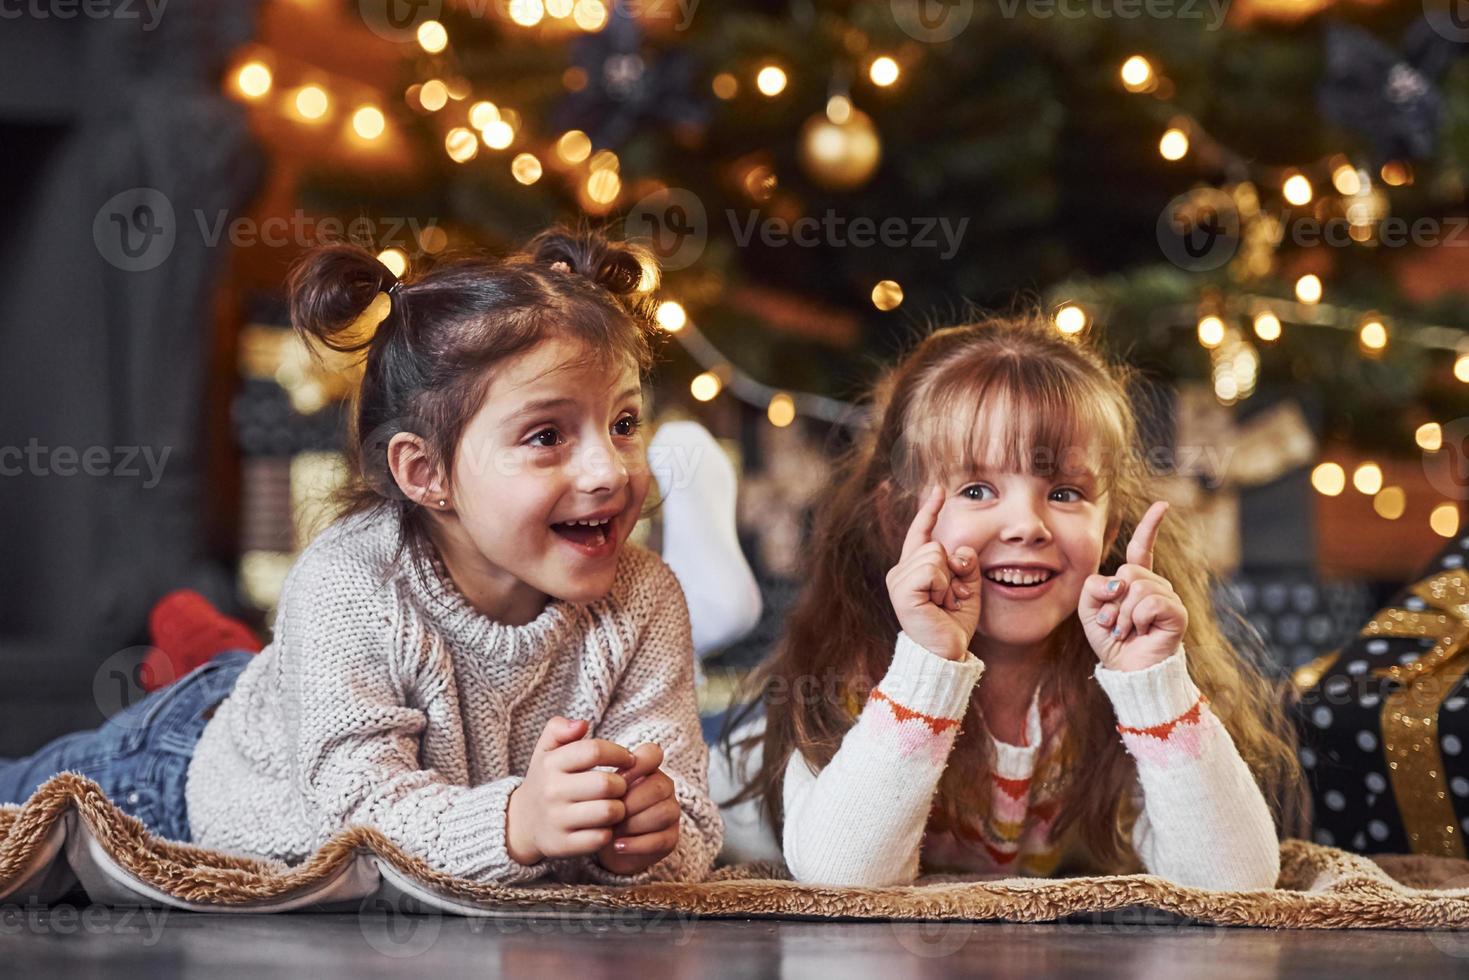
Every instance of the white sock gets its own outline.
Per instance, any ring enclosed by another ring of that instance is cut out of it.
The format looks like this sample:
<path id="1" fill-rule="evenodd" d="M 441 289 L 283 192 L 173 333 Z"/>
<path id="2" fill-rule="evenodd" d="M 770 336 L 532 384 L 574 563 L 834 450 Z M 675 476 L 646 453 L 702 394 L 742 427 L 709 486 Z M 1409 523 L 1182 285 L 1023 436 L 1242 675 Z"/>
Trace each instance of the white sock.
<path id="1" fill-rule="evenodd" d="M 649 459 L 662 496 L 662 555 L 685 589 L 697 661 L 747 635 L 758 622 L 763 604 L 755 578 L 740 548 L 736 528 L 737 475 L 726 454 L 706 428 L 694 421 L 673 421 L 659 427 L 649 446 Z"/>

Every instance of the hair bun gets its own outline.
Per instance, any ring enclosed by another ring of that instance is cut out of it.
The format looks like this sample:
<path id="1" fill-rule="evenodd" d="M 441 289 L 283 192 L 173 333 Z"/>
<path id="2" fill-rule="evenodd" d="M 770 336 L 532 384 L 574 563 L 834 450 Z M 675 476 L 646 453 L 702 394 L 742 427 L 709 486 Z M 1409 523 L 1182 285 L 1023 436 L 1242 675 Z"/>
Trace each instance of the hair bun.
<path id="1" fill-rule="evenodd" d="M 301 257 L 292 268 L 288 280 L 291 323 L 304 340 L 314 339 L 332 349 L 345 352 L 363 350 L 371 341 L 371 337 L 353 336 L 351 329 L 381 292 L 398 284 L 398 277 L 370 252 L 358 245 L 347 243 L 332 243 L 312 249 Z"/>
<path id="2" fill-rule="evenodd" d="M 542 232 L 530 240 L 523 251 L 532 262 L 585 276 L 615 295 L 622 296 L 640 292 L 647 293 L 656 289 L 659 277 L 656 261 L 648 250 L 629 243 L 612 241 L 597 231 L 554 228 Z"/>

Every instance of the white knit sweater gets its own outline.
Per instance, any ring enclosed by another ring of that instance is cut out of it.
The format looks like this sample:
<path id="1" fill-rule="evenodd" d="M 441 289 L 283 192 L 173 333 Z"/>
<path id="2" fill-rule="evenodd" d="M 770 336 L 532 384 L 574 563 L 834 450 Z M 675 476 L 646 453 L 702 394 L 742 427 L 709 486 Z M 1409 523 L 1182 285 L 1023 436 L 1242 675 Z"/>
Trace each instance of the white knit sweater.
<path id="1" fill-rule="evenodd" d="M 815 774 L 799 751 L 791 756 L 783 780 L 784 857 L 795 879 L 822 884 L 874 886 L 911 883 L 920 872 L 920 852 L 933 843 L 925 834 L 934 795 L 973 690 L 985 667 L 972 653 L 958 663 L 933 654 L 900 632 L 891 666 L 827 766 Z M 1279 875 L 1279 849 L 1274 823 L 1263 795 L 1228 734 L 1189 676 L 1183 647 L 1167 659 L 1144 670 L 1118 671 L 1097 666 L 1094 675 L 1114 706 L 1123 743 L 1136 762 L 1142 809 L 1133 831 L 1133 846 L 1148 871 L 1183 885 L 1226 890 L 1272 889 Z"/>
<path id="2" fill-rule="evenodd" d="M 353 824 L 371 825 L 439 871 L 477 881 L 514 884 L 539 878 L 619 884 L 656 880 L 698 881 L 708 873 L 722 840 L 722 823 L 707 789 L 708 754 L 697 719 L 690 626 L 684 597 L 670 569 L 655 555 L 630 543 L 624 548 L 610 594 L 584 606 L 553 599 L 531 624 L 510 627 L 480 613 L 442 576 L 425 586 L 406 558 L 395 563 L 396 519 L 382 512 L 341 520 L 323 532 L 298 558 L 286 580 L 271 643 L 255 657 L 205 728 L 188 770 L 186 797 L 192 838 L 203 846 L 294 862 L 307 856 L 336 831 Z M 557 714 L 591 721 L 589 734 L 632 748 L 643 741 L 659 743 L 683 813 L 677 850 L 637 876 L 613 875 L 590 857 L 547 859 L 526 867 L 508 857 L 505 836 L 507 798 L 521 783 L 542 727 Z"/>

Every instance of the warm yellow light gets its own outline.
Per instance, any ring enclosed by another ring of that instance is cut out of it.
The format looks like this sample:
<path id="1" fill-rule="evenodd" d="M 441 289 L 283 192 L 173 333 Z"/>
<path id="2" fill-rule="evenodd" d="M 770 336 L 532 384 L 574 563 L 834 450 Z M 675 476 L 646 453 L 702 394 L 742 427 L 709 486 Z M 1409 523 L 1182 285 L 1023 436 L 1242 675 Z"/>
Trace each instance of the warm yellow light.
<path id="1" fill-rule="evenodd" d="M 573 19 L 576 25 L 581 29 L 588 32 L 595 32 L 601 30 L 606 24 L 608 15 L 606 6 L 599 0 L 577 0 L 573 10 Z"/>
<path id="2" fill-rule="evenodd" d="M 891 85 L 899 79 L 900 72 L 899 65 L 892 57 L 884 55 L 874 60 L 869 70 L 869 76 L 873 83 L 880 87 L 886 87 Z"/>
<path id="3" fill-rule="evenodd" d="M 1442 446 L 1442 430 L 1440 424 L 1436 422 L 1430 422 L 1420 425 L 1415 432 L 1415 440 L 1418 446 L 1425 452 L 1437 452 Z"/>
<path id="4" fill-rule="evenodd" d="M 436 20 L 427 20 L 417 28 L 417 40 L 422 49 L 431 54 L 441 53 L 448 45 L 448 33 L 444 26 Z"/>
<path id="5" fill-rule="evenodd" d="M 1458 532 L 1460 521 L 1457 504 L 1445 503 L 1435 507 L 1430 516 L 1430 525 L 1437 534 L 1444 537 L 1452 537 Z"/>
<path id="6" fill-rule="evenodd" d="M 733 74 L 726 72 L 721 72 L 712 79 L 711 86 L 714 93 L 719 99 L 727 101 L 734 98 L 738 94 L 739 86 L 737 78 Z"/>
<path id="7" fill-rule="evenodd" d="M 546 0 L 545 5 L 546 13 L 551 17 L 560 19 L 570 16 L 573 10 L 574 0 Z"/>
<path id="8" fill-rule="evenodd" d="M 1278 340 L 1282 333 L 1282 326 L 1280 320 L 1271 312 L 1265 311 L 1256 315 L 1253 321 L 1253 329 L 1258 338 L 1267 342 Z"/>
<path id="9" fill-rule="evenodd" d="M 1323 287 L 1320 278 L 1312 273 L 1299 277 L 1295 285 L 1295 295 L 1300 302 L 1307 304 L 1314 304 L 1320 302 L 1323 294 Z"/>
<path id="10" fill-rule="evenodd" d="M 262 61 L 252 60 L 241 66 L 237 74 L 237 85 L 242 94 L 250 98 L 259 98 L 269 92 L 273 80 L 271 71 Z"/>
<path id="11" fill-rule="evenodd" d="M 579 130 L 570 130 L 562 135 L 556 145 L 556 151 L 561 160 L 569 164 L 577 164 L 587 159 L 592 149 L 592 145 L 588 135 Z"/>
<path id="12" fill-rule="evenodd" d="M 1348 164 L 1342 164 L 1333 171 L 1332 179 L 1333 185 L 1340 194 L 1347 196 L 1353 196 L 1361 192 L 1361 180 L 1356 170 Z"/>
<path id="13" fill-rule="evenodd" d="M 877 309 L 883 311 L 890 311 L 897 308 L 903 302 L 904 294 L 900 284 L 893 280 L 884 279 L 878 282 L 873 288 L 871 295 L 871 300 Z"/>
<path id="14" fill-rule="evenodd" d="M 757 89 L 766 97 L 773 97 L 779 94 L 787 87 L 787 75 L 780 67 L 773 65 L 766 65 L 759 70 L 756 80 Z"/>
<path id="15" fill-rule="evenodd" d="M 1189 146 L 1189 138 L 1183 130 L 1176 128 L 1171 128 L 1164 133 L 1159 144 L 1159 152 L 1164 159 L 1171 161 L 1178 161 L 1188 154 Z"/>
<path id="16" fill-rule="evenodd" d="M 1456 379 L 1464 383 L 1469 384 L 1469 354 L 1462 354 L 1457 357 L 1453 368 L 1453 372 Z"/>
<path id="17" fill-rule="evenodd" d="M 844 125 L 850 121 L 854 109 L 850 99 L 846 96 L 838 94 L 829 97 L 826 107 L 826 114 L 829 121 L 836 125 Z"/>
<path id="18" fill-rule="evenodd" d="M 520 183 L 524 185 L 530 185 L 539 180 L 543 173 L 542 164 L 536 156 L 527 152 L 518 154 L 512 161 L 511 168 L 513 177 Z"/>
<path id="19" fill-rule="evenodd" d="M 1282 188 L 1282 195 L 1289 204 L 1296 206 L 1304 206 L 1312 200 L 1314 192 L 1311 184 L 1308 178 L 1301 174 L 1294 174 L 1285 181 Z"/>
<path id="20" fill-rule="evenodd" d="M 590 171 L 610 170 L 616 172 L 620 170 L 620 162 L 616 154 L 608 148 L 596 153 L 591 159 L 588 165 Z"/>
<path id="21" fill-rule="evenodd" d="M 706 371 L 695 377 L 690 384 L 690 392 L 695 399 L 705 402 L 710 401 L 718 395 L 722 388 L 722 383 L 719 377 L 712 372 Z"/>
<path id="22" fill-rule="evenodd" d="M 406 273 L 408 261 L 406 255 L 400 248 L 391 247 L 378 252 L 377 259 L 392 272 L 394 276 L 401 277 Z"/>
<path id="23" fill-rule="evenodd" d="M 1313 469 L 1311 476 L 1311 481 L 1314 488 L 1320 493 L 1326 496 L 1336 496 L 1342 493 L 1345 488 L 1346 479 L 1344 470 L 1340 465 L 1334 462 L 1324 462 Z"/>
<path id="24" fill-rule="evenodd" d="M 545 14 L 545 10 L 542 0 L 511 0 L 509 7 L 509 16 L 514 23 L 524 27 L 534 26 L 542 20 Z"/>
<path id="25" fill-rule="evenodd" d="M 1388 520 L 1396 520 L 1403 516 L 1406 508 L 1406 495 L 1402 487 L 1392 486 L 1383 488 L 1373 499 L 1373 507 L 1378 515 Z"/>
<path id="26" fill-rule="evenodd" d="M 1359 330 L 1359 340 L 1362 347 L 1366 350 L 1375 352 L 1383 350 L 1388 344 L 1388 332 L 1386 327 L 1380 320 L 1372 319 L 1362 324 Z"/>
<path id="27" fill-rule="evenodd" d="M 1083 308 L 1075 304 L 1066 304 L 1057 310 L 1053 318 L 1056 328 L 1062 333 L 1068 335 L 1076 335 L 1085 329 L 1088 323 L 1088 316 Z"/>
<path id="28" fill-rule="evenodd" d="M 478 138 L 474 132 L 465 127 L 454 127 L 447 132 L 445 139 L 445 147 L 450 158 L 457 163 L 465 163 L 474 158 L 478 152 Z"/>
<path id="29" fill-rule="evenodd" d="M 1153 70 L 1149 60 L 1140 55 L 1133 55 L 1124 62 L 1120 70 L 1121 79 L 1124 85 L 1129 91 L 1138 92 L 1145 90 L 1153 80 Z"/>
<path id="30" fill-rule="evenodd" d="M 1198 339 L 1201 345 L 1211 349 L 1219 346 L 1224 340 L 1226 329 L 1224 321 L 1216 315 L 1209 315 L 1200 319 L 1197 326 Z"/>
<path id="31" fill-rule="evenodd" d="M 508 122 L 502 119 L 496 119 L 484 128 L 481 133 L 482 139 L 488 147 L 497 150 L 502 150 L 510 146 L 514 139 L 514 131 Z"/>
<path id="32" fill-rule="evenodd" d="M 1393 160 L 1386 163 L 1381 167 L 1380 174 L 1384 182 L 1391 186 L 1404 186 L 1412 183 L 1413 179 L 1410 167 L 1405 162 Z"/>
<path id="33" fill-rule="evenodd" d="M 492 123 L 500 119 L 500 113 L 494 103 L 487 101 L 478 101 L 471 106 L 468 115 L 470 126 L 477 130 L 482 130 Z"/>
<path id="34" fill-rule="evenodd" d="M 385 130 L 386 123 L 385 118 L 381 110 L 371 105 L 365 105 L 358 108 L 354 113 L 352 119 L 352 126 L 357 135 L 366 140 L 374 140 L 381 136 Z"/>
<path id="35" fill-rule="evenodd" d="M 681 304 L 673 300 L 666 300 L 659 304 L 655 315 L 656 321 L 660 327 L 670 333 L 675 333 L 684 328 L 687 323 L 687 312 Z"/>
<path id="36" fill-rule="evenodd" d="M 316 85 L 309 85 L 301 87 L 296 93 L 294 103 L 297 112 L 303 119 L 314 120 L 322 118 L 329 109 L 330 102 L 327 94 L 324 89 Z"/>
<path id="37" fill-rule="evenodd" d="M 621 179 L 615 170 L 605 169 L 592 172 L 586 181 L 586 194 L 589 199 L 599 205 L 608 205 L 615 201 L 621 191 Z"/>
<path id="38" fill-rule="evenodd" d="M 1371 461 L 1360 464 L 1354 471 L 1352 477 L 1353 486 L 1361 493 L 1374 496 L 1383 487 L 1383 473 L 1379 465 Z"/>
<path id="39" fill-rule="evenodd" d="M 787 427 L 794 422 L 796 415 L 796 409 L 794 399 L 788 394 L 782 392 L 775 395 L 770 400 L 767 411 L 767 417 L 772 424 L 777 427 Z"/>
<path id="40" fill-rule="evenodd" d="M 444 107 L 447 103 L 449 97 L 447 85 L 439 79 L 432 79 L 422 84 L 419 93 L 419 101 L 423 108 L 430 112 L 436 112 Z"/>

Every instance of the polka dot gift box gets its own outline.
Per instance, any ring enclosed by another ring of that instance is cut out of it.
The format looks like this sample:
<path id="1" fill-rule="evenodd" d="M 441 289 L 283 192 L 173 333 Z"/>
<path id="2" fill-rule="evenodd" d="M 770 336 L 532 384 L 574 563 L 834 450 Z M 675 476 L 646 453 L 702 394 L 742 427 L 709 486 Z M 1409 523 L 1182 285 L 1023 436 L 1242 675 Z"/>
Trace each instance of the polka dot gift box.
<path id="1" fill-rule="evenodd" d="M 1400 592 L 1347 645 L 1296 670 L 1293 679 L 1298 698 L 1295 710 L 1301 734 L 1300 759 L 1314 798 L 1314 836 L 1318 842 L 1363 853 L 1416 853 L 1466 858 L 1465 836 L 1469 831 L 1469 690 L 1469 536 L 1456 540 L 1436 558 L 1424 576 Z"/>

